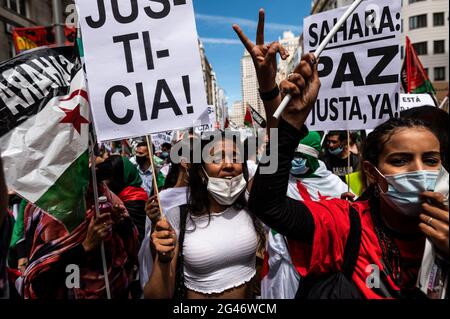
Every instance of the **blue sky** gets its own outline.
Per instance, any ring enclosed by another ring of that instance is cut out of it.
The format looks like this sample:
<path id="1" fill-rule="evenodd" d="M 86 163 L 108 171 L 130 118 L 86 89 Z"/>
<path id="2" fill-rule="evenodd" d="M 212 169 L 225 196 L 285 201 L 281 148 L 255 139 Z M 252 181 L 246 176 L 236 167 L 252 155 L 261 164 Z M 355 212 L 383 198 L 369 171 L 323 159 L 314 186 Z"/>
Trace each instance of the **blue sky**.
<path id="1" fill-rule="evenodd" d="M 311 0 L 194 0 L 194 6 L 198 33 L 204 44 L 207 57 L 217 75 L 219 85 L 226 91 L 230 108 L 233 102 L 241 99 L 240 78 L 240 59 L 243 55 L 244 49 L 232 28 L 233 23 L 239 24 L 249 38 L 254 42 L 255 39 L 259 8 L 265 8 L 266 14 L 265 42 L 277 41 L 283 32 L 290 29 L 297 37 L 302 30 L 303 17 L 310 15 Z"/>

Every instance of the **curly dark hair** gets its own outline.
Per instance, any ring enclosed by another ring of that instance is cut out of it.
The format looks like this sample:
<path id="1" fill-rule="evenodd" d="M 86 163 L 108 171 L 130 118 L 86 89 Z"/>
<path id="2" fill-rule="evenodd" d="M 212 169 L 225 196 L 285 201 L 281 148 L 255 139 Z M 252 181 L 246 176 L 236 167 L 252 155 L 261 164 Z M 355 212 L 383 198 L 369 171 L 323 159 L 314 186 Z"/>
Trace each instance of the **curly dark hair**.
<path id="1" fill-rule="evenodd" d="M 187 208 L 190 215 L 195 216 L 199 216 L 207 214 L 211 219 L 211 213 L 209 209 L 210 204 L 209 193 L 207 189 L 207 183 L 204 182 L 203 168 L 205 164 L 203 157 L 200 163 L 192 163 L 188 169 L 189 181 L 188 203 Z M 254 214 L 248 211 L 253 221 L 254 226 L 258 236 L 258 249 L 262 249 L 265 244 L 266 237 L 264 229 L 261 223 Z M 245 192 L 243 192 L 233 205 L 237 209 L 241 209 L 247 207 L 247 203 L 245 197 Z M 201 148 L 202 152 L 213 141 L 213 135 L 208 138 L 203 138 L 201 141 Z M 230 139 L 230 136 L 224 134 L 224 132 L 220 132 L 220 139 L 214 139 L 216 142 L 222 142 L 226 139 Z M 249 179 L 247 165 L 242 165 L 243 174 L 246 181 Z M 243 149 L 239 143 L 241 142 L 233 138 L 232 141 L 239 149 Z M 193 158 L 192 153 L 190 158 Z M 191 146 L 191 152 L 193 149 Z"/>

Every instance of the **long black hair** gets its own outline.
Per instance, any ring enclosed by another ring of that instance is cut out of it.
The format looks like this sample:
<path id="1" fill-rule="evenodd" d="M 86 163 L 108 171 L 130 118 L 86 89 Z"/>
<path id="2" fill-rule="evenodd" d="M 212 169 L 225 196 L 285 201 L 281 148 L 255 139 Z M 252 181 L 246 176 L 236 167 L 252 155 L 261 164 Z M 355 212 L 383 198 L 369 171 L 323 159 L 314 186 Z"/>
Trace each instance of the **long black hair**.
<path id="1" fill-rule="evenodd" d="M 192 163 L 188 170 L 189 188 L 187 209 L 191 216 L 197 216 L 208 215 L 209 219 L 211 218 L 211 213 L 209 209 L 210 204 L 209 193 L 207 189 L 207 182 L 203 173 L 205 163 L 203 157 L 201 159 L 201 163 Z M 237 148 L 243 150 L 242 146 L 239 139 L 235 139 L 236 135 L 228 135 L 221 131 L 219 139 L 217 133 L 206 138 L 201 138 L 201 152 L 203 153 L 207 146 L 211 146 L 211 142 L 216 141 L 217 143 L 225 141 L 227 139 L 231 140 Z M 258 236 L 258 248 L 260 249 L 264 247 L 266 237 L 265 232 L 261 223 L 254 214 L 247 210 L 251 217 Z M 243 192 L 233 205 L 237 209 L 241 209 L 247 206 L 247 203 L 245 197 L 245 192 Z M 244 177 L 247 182 L 249 178 L 247 166 L 244 161 L 242 168 Z M 244 157 L 241 153 L 237 161 L 242 162 Z M 190 158 L 194 159 L 192 152 Z M 191 146 L 191 152 L 195 149 Z"/>

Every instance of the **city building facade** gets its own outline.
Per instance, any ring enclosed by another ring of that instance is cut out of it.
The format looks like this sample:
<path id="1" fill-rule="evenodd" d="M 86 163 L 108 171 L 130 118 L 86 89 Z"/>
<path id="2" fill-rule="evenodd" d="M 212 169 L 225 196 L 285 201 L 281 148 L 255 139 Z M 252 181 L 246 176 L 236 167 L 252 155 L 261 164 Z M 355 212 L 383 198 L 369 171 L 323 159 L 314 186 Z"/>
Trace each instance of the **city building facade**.
<path id="1" fill-rule="evenodd" d="M 259 92 L 259 86 L 253 62 L 249 53 L 246 49 L 242 58 L 241 59 L 241 84 L 242 102 L 241 106 L 243 109 L 246 104 L 251 106 L 260 114 L 266 119 L 266 115 L 264 109 L 263 103 L 260 97 Z"/>
<path id="2" fill-rule="evenodd" d="M 243 127 L 244 125 L 245 110 L 244 105 L 242 101 L 235 101 L 233 104 L 232 109 L 229 116 L 230 121 L 234 123 L 237 127 Z"/>
<path id="3" fill-rule="evenodd" d="M 15 54 L 14 46 L 12 36 L 12 29 L 15 27 L 51 26 L 52 26 L 54 20 L 51 0 L 0 0 L 0 61 L 13 57 Z M 63 14 L 66 15 L 71 12 L 65 12 L 69 5 L 74 3 L 72 0 L 61 0 L 62 8 L 64 10 Z"/>
<path id="4" fill-rule="evenodd" d="M 449 89 L 448 85 L 449 81 L 449 4 L 448 0 L 403 0 L 402 15 L 402 25 L 403 29 L 402 38 L 402 44 L 406 42 L 406 36 L 409 37 L 436 91 L 437 100 L 442 101 L 448 93 Z M 402 54 L 404 51 L 404 46 L 402 46 Z"/>
<path id="5" fill-rule="evenodd" d="M 295 35 L 292 31 L 283 31 L 283 37 L 279 39 L 280 44 L 288 51 L 289 57 L 285 60 L 280 59 L 278 65 L 277 76 L 276 80 L 278 84 L 287 77 L 295 67 L 294 62 L 298 62 L 298 53 L 297 51 L 299 47 L 299 37 Z"/>

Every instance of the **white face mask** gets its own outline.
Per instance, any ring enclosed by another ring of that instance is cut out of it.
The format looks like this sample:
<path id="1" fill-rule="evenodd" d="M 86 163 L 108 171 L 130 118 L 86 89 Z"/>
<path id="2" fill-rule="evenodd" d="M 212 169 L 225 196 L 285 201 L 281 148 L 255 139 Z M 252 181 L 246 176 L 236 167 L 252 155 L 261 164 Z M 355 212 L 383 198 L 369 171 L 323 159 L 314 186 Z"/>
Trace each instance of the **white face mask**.
<path id="1" fill-rule="evenodd" d="M 247 184 L 243 174 L 230 179 L 209 177 L 204 168 L 203 169 L 204 173 L 208 178 L 207 189 L 209 192 L 218 203 L 222 205 L 231 206 L 237 199 L 245 189 Z"/>

